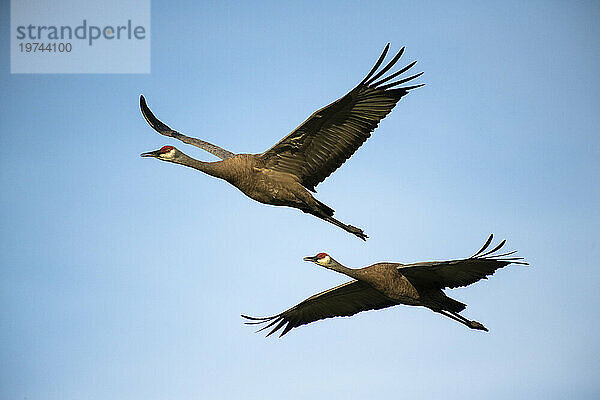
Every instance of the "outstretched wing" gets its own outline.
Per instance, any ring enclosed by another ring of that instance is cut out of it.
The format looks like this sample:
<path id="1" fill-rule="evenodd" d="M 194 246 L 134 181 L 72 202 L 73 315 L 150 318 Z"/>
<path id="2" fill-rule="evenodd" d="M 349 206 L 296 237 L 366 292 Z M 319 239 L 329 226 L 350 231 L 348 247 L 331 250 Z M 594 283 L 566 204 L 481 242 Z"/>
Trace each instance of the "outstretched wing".
<path id="1" fill-rule="evenodd" d="M 275 325 L 267 335 L 267 337 L 285 326 L 279 337 L 281 337 L 292 329 L 322 319 L 341 316 L 350 316 L 363 311 L 385 308 L 397 304 L 390 300 L 364 282 L 354 280 L 310 297 L 293 307 L 275 316 L 264 318 L 241 316 L 252 321 L 245 324 L 267 324 L 258 331 L 267 329 Z"/>
<path id="2" fill-rule="evenodd" d="M 498 254 L 498 250 L 502 248 L 507 241 L 504 240 L 490 251 L 485 252 L 494 238 L 491 234 L 482 248 L 470 258 L 457 260 L 426 262 L 402 265 L 398 267 L 399 271 L 412 283 L 419 288 L 435 288 L 439 289 L 448 288 L 453 288 L 470 285 L 493 274 L 498 269 L 511 264 L 529 265 L 522 257 L 511 257 L 516 251 Z"/>
<path id="3" fill-rule="evenodd" d="M 235 154 L 215 145 L 196 138 L 189 137 L 178 132 L 172 129 L 158 119 L 154 115 L 147 105 L 144 96 L 140 95 L 140 106 L 142 114 L 150 126 L 159 133 L 166 136 L 175 138 L 183 142 L 200 148 L 224 160 L 235 155 Z"/>
<path id="4" fill-rule="evenodd" d="M 388 43 L 382 54 L 368 75 L 356 87 L 343 97 L 313 114 L 295 130 L 261 155 L 267 167 L 278 171 L 290 173 L 299 177 L 303 186 L 313 191 L 315 187 L 345 162 L 367 139 L 380 122 L 393 108 L 399 100 L 411 90 L 424 85 L 399 87 L 397 86 L 417 78 L 421 73 L 385 84 L 389 81 L 410 69 L 416 61 L 386 77 L 380 78 L 393 67 L 404 52 L 403 47 L 387 65 L 377 72 L 389 49 Z"/>

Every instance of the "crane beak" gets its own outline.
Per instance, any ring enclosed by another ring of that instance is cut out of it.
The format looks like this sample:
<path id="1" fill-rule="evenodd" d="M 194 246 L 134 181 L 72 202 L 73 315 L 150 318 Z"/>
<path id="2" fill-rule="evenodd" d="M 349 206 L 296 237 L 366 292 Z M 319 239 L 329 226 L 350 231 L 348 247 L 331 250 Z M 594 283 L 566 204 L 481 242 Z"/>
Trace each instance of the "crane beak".
<path id="1" fill-rule="evenodd" d="M 315 256 L 311 256 L 313 257 L 304 257 L 303 260 L 306 261 L 315 262 L 319 259 Z"/>
<path id="2" fill-rule="evenodd" d="M 144 157 L 158 157 L 160 155 L 160 151 L 158 150 L 155 151 L 143 153 L 139 156 Z"/>

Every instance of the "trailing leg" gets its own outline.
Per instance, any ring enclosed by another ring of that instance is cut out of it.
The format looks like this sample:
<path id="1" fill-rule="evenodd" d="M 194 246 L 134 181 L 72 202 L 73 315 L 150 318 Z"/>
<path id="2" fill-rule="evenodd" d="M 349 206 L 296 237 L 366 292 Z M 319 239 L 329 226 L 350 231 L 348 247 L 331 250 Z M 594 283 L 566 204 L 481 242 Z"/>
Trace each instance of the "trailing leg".
<path id="1" fill-rule="evenodd" d="M 334 210 L 328 206 L 311 196 L 309 200 L 305 199 L 305 204 L 297 208 L 306 213 L 308 213 L 316 217 L 335 225 L 365 241 L 368 237 L 363 231 L 363 230 L 354 226 L 345 224 L 334 218 L 333 219 Z"/>
<path id="2" fill-rule="evenodd" d="M 319 216 L 319 218 L 324 219 L 324 220 L 333 224 L 358 237 L 364 241 L 369 237 L 364 233 L 362 229 L 355 227 L 351 225 L 347 225 L 330 216 L 325 217 Z"/>
<path id="3" fill-rule="evenodd" d="M 469 320 L 462 316 L 457 313 L 449 311 L 432 309 L 432 311 L 439 313 L 458 322 L 459 322 L 472 329 L 488 331 L 488 329 L 482 324 L 476 321 Z"/>

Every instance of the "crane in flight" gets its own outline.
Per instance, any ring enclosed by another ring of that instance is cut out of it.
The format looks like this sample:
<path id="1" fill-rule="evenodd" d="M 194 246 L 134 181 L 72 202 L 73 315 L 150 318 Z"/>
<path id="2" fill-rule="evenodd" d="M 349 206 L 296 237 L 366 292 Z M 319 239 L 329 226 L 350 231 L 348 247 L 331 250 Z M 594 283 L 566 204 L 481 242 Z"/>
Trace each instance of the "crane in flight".
<path id="1" fill-rule="evenodd" d="M 491 250 L 486 252 L 492 241 L 494 235 L 490 235 L 483 247 L 471 257 L 463 259 L 405 264 L 385 262 L 377 263 L 367 267 L 355 269 L 344 266 L 324 252 L 304 259 L 326 268 L 350 276 L 353 280 L 310 297 L 282 313 L 269 317 L 253 317 L 241 315 L 250 321 L 245 324 L 267 324 L 258 331 L 271 328 L 267 336 L 283 328 L 280 337 L 288 333 L 291 329 L 323 319 L 342 316 L 350 316 L 363 311 L 380 309 L 402 304 L 414 306 L 422 306 L 452 319 L 472 329 L 489 331 L 483 324 L 468 319 L 459 314 L 467 305 L 445 295 L 443 289 L 470 285 L 493 274 L 496 270 L 510 264 L 528 265 L 521 257 L 514 257 L 515 251 L 497 254 L 507 241 L 504 240 Z"/>
<path id="2" fill-rule="evenodd" d="M 191 158 L 173 146 L 165 146 L 158 150 L 141 154 L 142 157 L 153 157 L 163 161 L 184 165 L 229 182 L 249 197 L 259 202 L 272 205 L 293 207 L 333 224 L 365 241 L 368 237 L 361 229 L 341 222 L 333 217 L 334 210 L 315 198 L 310 192 L 316 192 L 314 188 L 344 163 L 370 136 L 379 123 L 409 91 L 424 85 L 400 86 L 420 76 L 423 72 L 401 79 L 393 80 L 414 66 L 415 61 L 395 72 L 384 76 L 403 55 L 404 47 L 380 70 L 389 49 L 389 42 L 376 63 L 364 79 L 346 95 L 312 114 L 307 120 L 269 149 L 260 154 L 235 154 L 211 143 L 184 135 L 172 129 L 157 118 L 148 107 L 144 97 L 140 97 L 141 112 L 151 127 L 162 135 L 178 139 L 185 143 L 198 147 L 221 159 L 215 162 L 205 162 Z"/>

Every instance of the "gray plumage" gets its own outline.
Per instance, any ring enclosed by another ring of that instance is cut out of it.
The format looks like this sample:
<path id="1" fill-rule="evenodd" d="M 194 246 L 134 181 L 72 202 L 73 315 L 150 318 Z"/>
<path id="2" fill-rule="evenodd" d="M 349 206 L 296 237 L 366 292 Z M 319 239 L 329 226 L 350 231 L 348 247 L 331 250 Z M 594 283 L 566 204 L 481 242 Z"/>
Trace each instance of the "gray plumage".
<path id="1" fill-rule="evenodd" d="M 268 150 L 260 154 L 235 154 L 210 143 L 181 134 L 157 119 L 148 107 L 143 96 L 140 97 L 140 105 L 144 118 L 157 132 L 203 149 L 220 158 L 218 162 L 204 162 L 191 158 L 171 146 L 166 146 L 156 151 L 142 154 L 143 157 L 153 157 L 166 161 L 185 165 L 225 180 L 234 185 L 250 198 L 266 204 L 294 207 L 331 223 L 364 240 L 368 237 L 361 229 L 341 222 L 333 218 L 334 210 L 313 197 L 309 191 L 315 191 L 315 187 L 344 163 L 367 139 L 380 122 L 393 108 L 399 100 L 411 90 L 423 85 L 397 87 L 402 84 L 417 78 L 421 73 L 402 79 L 386 83 L 411 68 L 415 62 L 384 78 L 381 77 L 394 66 L 403 53 L 403 47 L 387 65 L 378 71 L 389 49 L 389 43 L 372 69 L 360 83 L 345 96 L 312 114 L 304 123 Z"/>
<path id="2" fill-rule="evenodd" d="M 445 261 L 424 262 L 411 264 L 389 263 L 385 262 L 358 269 L 347 268 L 324 253 L 303 259 L 355 278 L 353 280 L 310 297 L 293 307 L 275 316 L 264 318 L 241 316 L 252 321 L 245 324 L 267 324 L 261 330 L 272 328 L 267 336 L 283 328 L 280 336 L 299 326 L 327 318 L 343 316 L 350 316 L 362 311 L 381 309 L 401 304 L 425 307 L 461 323 L 472 329 L 487 330 L 481 323 L 469 320 L 458 314 L 465 309 L 467 305 L 445 295 L 443 289 L 467 286 L 491 275 L 498 269 L 511 264 L 529 265 L 520 257 L 514 257 L 515 251 L 499 254 L 497 253 L 505 244 L 505 240 L 491 250 L 486 252 L 493 238 L 491 234 L 483 247 L 471 257 L 464 259 Z"/>

